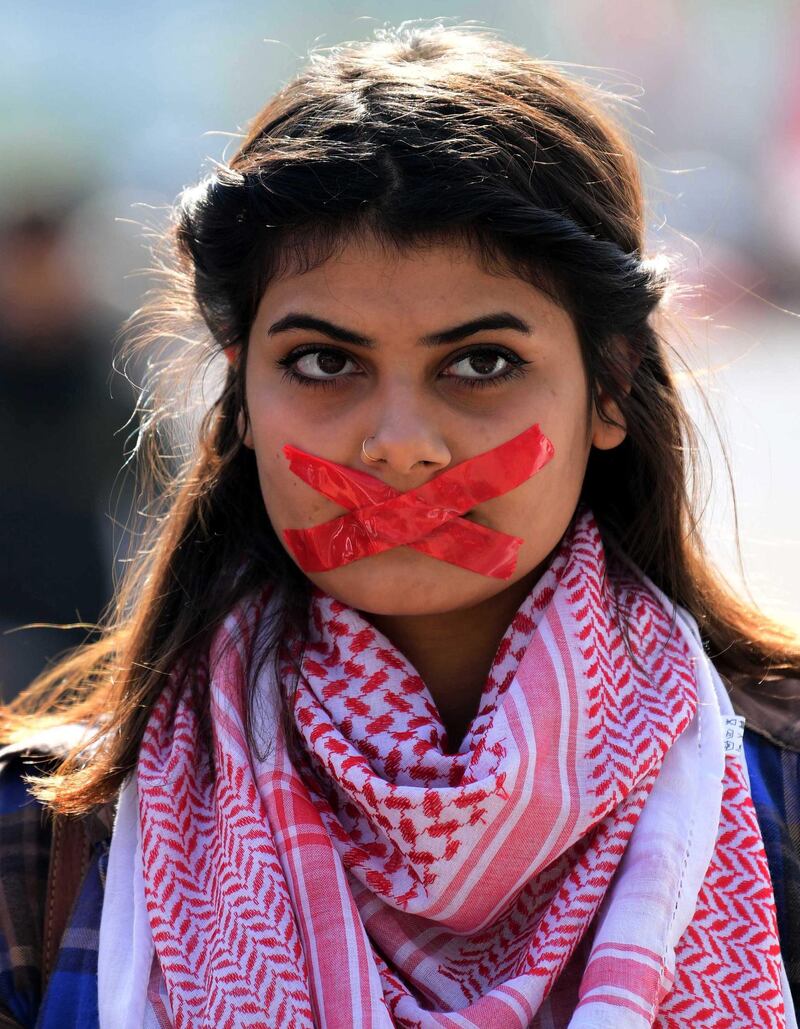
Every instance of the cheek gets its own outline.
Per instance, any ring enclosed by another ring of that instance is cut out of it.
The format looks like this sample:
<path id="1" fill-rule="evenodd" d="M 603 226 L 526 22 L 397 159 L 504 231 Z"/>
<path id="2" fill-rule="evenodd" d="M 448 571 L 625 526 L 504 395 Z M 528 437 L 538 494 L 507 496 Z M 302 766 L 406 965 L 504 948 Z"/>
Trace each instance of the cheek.
<path id="1" fill-rule="evenodd" d="M 256 462 L 261 493 L 268 516 L 274 528 L 280 534 L 281 529 L 287 527 L 300 511 L 307 510 L 313 500 L 304 496 L 303 485 L 291 473 L 281 449 L 285 442 L 286 426 L 280 427 L 280 420 L 275 418 L 253 417 L 251 408 L 251 425 L 252 445 Z"/>
<path id="2" fill-rule="evenodd" d="M 315 516 L 318 522 L 326 502 L 292 474 L 282 449 L 286 442 L 295 441 L 302 426 L 294 425 L 298 417 L 292 406 L 281 402 L 280 391 L 272 390 L 263 380 L 260 367 L 255 364 L 248 368 L 247 391 L 250 436 L 257 467 L 261 493 L 268 517 L 279 537 L 283 528 L 309 525 Z"/>
<path id="3" fill-rule="evenodd" d="M 481 506 L 476 511 L 476 519 L 493 528 L 521 538 L 523 542 L 519 557 L 520 566 L 534 567 L 557 544 L 569 524 L 579 499 L 589 455 L 590 443 L 584 438 L 583 425 L 556 426 L 548 430 L 543 422 L 542 426 L 554 444 L 554 456 L 547 465 L 516 489 Z"/>
<path id="4" fill-rule="evenodd" d="M 292 474 L 284 457 L 280 450 L 260 450 L 256 442 L 256 459 L 262 498 L 272 526 L 282 540 L 282 530 L 288 528 L 307 528 L 332 517 L 331 503 L 304 484 Z"/>

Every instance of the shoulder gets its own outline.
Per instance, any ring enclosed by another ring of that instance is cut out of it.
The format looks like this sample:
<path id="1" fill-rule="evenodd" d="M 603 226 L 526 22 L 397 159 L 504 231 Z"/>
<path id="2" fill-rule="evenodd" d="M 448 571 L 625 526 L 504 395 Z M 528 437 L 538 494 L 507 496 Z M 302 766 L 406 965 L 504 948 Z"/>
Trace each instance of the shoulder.
<path id="1" fill-rule="evenodd" d="M 800 678 L 778 678 L 759 681 L 743 677 L 725 680 L 730 698 L 736 712 L 745 717 L 747 727 L 753 732 L 778 747 L 800 753 Z"/>
<path id="2" fill-rule="evenodd" d="M 800 847 L 796 844 L 800 836 L 800 679 L 792 678 L 757 681 L 741 678 L 726 683 L 734 711 L 745 718 L 744 752 L 752 794 L 771 864 L 780 857 L 780 875 L 788 872 L 790 864 L 795 866 L 792 874 L 797 876 L 795 890 L 800 892 Z"/>
<path id="3" fill-rule="evenodd" d="M 24 749 L 0 750 L 0 1009 L 24 1025 L 32 1024 L 39 1006 L 41 991 L 42 938 L 52 829 L 52 823 L 43 808 L 30 794 L 24 777 L 34 770 L 35 764 L 29 761 Z"/>
<path id="4" fill-rule="evenodd" d="M 781 679 L 759 683 L 751 681 L 726 682 L 734 711 L 745 718 L 744 753 L 751 790 L 774 880 L 791 876 L 796 880 L 791 891 L 798 895 L 794 903 L 800 920 L 800 814 L 800 679 Z"/>
<path id="5" fill-rule="evenodd" d="M 111 809 L 91 812 L 79 818 L 57 818 L 31 794 L 27 777 L 51 769 L 73 741 L 68 734 L 51 733 L 47 739 L 38 738 L 0 749 L 0 1014 L 21 1025 L 34 1025 L 39 1010 L 44 985 L 55 964 L 61 939 L 91 854 L 97 845 L 111 838 Z"/>
<path id="6" fill-rule="evenodd" d="M 788 678 L 760 681 L 742 679 L 726 683 L 735 712 L 745 718 L 744 751 L 752 798 L 763 841 L 773 887 L 781 948 L 795 1001 L 800 1001 L 800 679 Z"/>
<path id="7" fill-rule="evenodd" d="M 753 799 L 768 850 L 771 836 L 780 833 L 789 847 L 800 836 L 800 679 L 791 678 L 757 681 L 742 677 L 735 680 L 724 680 L 735 712 L 745 718 L 744 751 Z M 794 848 L 798 869 L 800 876 L 800 848 Z"/>

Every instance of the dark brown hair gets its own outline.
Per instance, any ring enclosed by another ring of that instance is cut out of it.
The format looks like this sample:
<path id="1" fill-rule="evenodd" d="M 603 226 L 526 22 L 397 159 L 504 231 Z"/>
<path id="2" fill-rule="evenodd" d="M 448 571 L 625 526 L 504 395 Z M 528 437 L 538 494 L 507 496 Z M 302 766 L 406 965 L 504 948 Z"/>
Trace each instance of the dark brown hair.
<path id="1" fill-rule="evenodd" d="M 147 717 L 168 676 L 193 667 L 231 606 L 250 593 L 269 587 L 279 602 L 264 658 L 290 626 L 302 632 L 309 583 L 287 556 L 265 514 L 252 451 L 241 444 L 236 418 L 244 411 L 243 356 L 257 305 L 269 280 L 283 272 L 313 267 L 361 232 L 403 252 L 439 240 L 466 242 L 489 268 L 512 273 L 543 289 L 573 316 L 591 385 L 589 405 L 600 386 L 616 401 L 626 420 L 627 438 L 618 448 L 591 453 L 581 498 L 592 508 L 608 546 L 638 564 L 665 593 L 693 614 L 719 671 L 761 678 L 775 671 L 800 672 L 800 643 L 735 596 L 713 569 L 698 533 L 693 461 L 697 440 L 669 369 L 666 344 L 652 322 L 669 283 L 644 252 L 644 204 L 635 150 L 609 108 L 610 96 L 480 29 L 412 26 L 378 31 L 373 39 L 312 53 L 309 65 L 258 113 L 235 156 L 177 199 L 165 241 L 170 254 L 160 262 L 161 283 L 127 325 L 131 340 L 192 339 L 183 322 L 199 312 L 203 331 L 190 348 L 207 364 L 229 346 L 241 347 L 198 426 L 195 447 L 168 482 L 159 514 L 109 613 L 100 639 L 73 653 L 37 680 L 2 716 L 2 738 L 16 740 L 49 725 L 71 721 L 102 722 L 100 744 L 90 757 L 74 751 L 55 773 L 37 780 L 36 793 L 58 811 L 79 812 L 112 797 L 135 764 Z M 138 446 L 153 480 L 163 427 L 175 413 L 150 393 Z M 197 686 L 195 700 L 207 728 L 208 696 Z M 171 356 L 161 386 L 186 369 Z M 282 698 L 284 725 L 291 731 L 289 690 Z"/>

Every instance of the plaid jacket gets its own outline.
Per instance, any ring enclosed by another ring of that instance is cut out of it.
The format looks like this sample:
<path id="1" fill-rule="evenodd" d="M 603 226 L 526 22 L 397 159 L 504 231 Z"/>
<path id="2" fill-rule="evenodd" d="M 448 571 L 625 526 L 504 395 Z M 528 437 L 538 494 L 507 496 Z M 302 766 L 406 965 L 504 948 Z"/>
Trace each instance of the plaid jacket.
<path id="1" fill-rule="evenodd" d="M 97 958 L 100 921 L 111 832 L 111 804 L 82 819 L 90 857 L 42 998 L 43 927 L 47 918 L 46 887 L 51 851 L 51 822 L 41 806 L 30 798 L 22 777 L 34 759 L 20 748 L 0 750 L 0 1028 L 29 1027 L 44 1029 L 98 1029 Z M 749 690 L 746 684 L 729 684 L 734 708 L 746 717 L 745 752 L 755 806 L 764 841 L 774 889 L 782 951 L 796 1007 L 800 1008 L 800 716 L 800 680 L 784 680 Z"/>

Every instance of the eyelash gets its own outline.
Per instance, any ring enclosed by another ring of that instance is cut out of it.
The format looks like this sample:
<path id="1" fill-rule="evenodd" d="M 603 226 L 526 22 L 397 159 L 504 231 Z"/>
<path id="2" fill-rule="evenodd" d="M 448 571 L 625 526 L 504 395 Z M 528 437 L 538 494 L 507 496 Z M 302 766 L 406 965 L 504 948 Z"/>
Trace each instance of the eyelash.
<path id="1" fill-rule="evenodd" d="M 471 347 L 465 352 L 454 355 L 450 365 L 474 354 L 488 354 L 501 357 L 509 362 L 510 367 L 499 375 L 487 378 L 468 378 L 452 376 L 455 381 L 470 388 L 485 388 L 517 378 L 524 374 L 524 367 L 531 364 L 511 351 L 499 346 L 482 345 Z M 354 360 L 349 353 L 330 346 L 320 345 L 308 345 L 297 348 L 275 363 L 284 369 L 283 379 L 313 388 L 338 388 L 346 375 L 315 379 L 301 375 L 293 368 L 293 364 L 308 354 L 321 353 L 343 355 L 349 360 Z"/>

